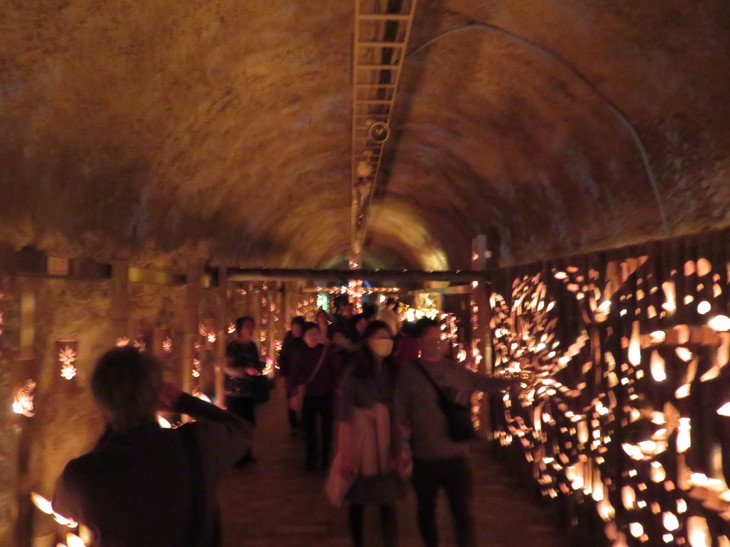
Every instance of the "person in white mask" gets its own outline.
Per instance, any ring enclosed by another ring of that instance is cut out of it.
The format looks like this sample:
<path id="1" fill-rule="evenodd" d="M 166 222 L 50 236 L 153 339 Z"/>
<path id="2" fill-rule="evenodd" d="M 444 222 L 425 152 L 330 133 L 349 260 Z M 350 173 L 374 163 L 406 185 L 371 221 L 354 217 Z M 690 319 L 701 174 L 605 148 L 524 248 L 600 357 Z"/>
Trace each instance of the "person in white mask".
<path id="1" fill-rule="evenodd" d="M 337 408 L 338 434 L 336 453 L 328 481 L 328 497 L 337 505 L 349 500 L 349 523 L 353 544 L 357 547 L 364 544 L 364 511 L 366 505 L 378 505 L 382 538 L 381 544 L 390 547 L 398 545 L 398 537 L 395 505 L 399 489 L 399 480 L 394 467 L 397 451 L 392 433 L 392 416 L 396 369 L 391 357 L 393 350 L 393 339 L 389 326 L 381 321 L 372 321 L 363 333 L 362 347 L 352 358 L 344 374 L 340 385 Z"/>

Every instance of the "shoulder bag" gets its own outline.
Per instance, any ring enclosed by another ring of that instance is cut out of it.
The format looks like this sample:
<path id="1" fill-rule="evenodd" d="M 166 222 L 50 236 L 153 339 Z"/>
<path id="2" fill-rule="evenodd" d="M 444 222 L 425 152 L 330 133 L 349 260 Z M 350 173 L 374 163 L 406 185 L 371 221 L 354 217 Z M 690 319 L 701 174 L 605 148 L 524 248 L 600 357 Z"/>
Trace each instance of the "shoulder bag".
<path id="1" fill-rule="evenodd" d="M 323 346 L 323 350 L 317 363 L 316 367 L 304 383 L 296 387 L 292 395 L 289 400 L 289 405 L 290 409 L 298 413 L 301 413 L 307 386 L 317 374 L 323 363 L 329 346 Z"/>
<path id="2" fill-rule="evenodd" d="M 455 442 L 461 442 L 475 438 L 475 431 L 473 426 L 471 409 L 449 399 L 443 391 L 436 383 L 421 362 L 417 360 L 414 362 L 435 389 L 438 395 L 438 403 L 439 407 L 446 417 L 448 426 L 448 436 Z"/>

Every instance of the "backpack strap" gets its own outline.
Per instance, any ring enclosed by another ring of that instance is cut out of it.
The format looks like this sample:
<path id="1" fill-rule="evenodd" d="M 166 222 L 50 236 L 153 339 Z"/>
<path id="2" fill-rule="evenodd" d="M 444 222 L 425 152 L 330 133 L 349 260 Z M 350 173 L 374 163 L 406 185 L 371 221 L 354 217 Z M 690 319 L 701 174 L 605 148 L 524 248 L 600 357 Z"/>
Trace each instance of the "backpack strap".
<path id="1" fill-rule="evenodd" d="M 323 349 L 316 366 L 314 370 L 307 379 L 303 385 L 308 385 L 313 379 L 317 374 L 321 367 L 324 361 L 326 354 L 328 350 L 328 346 L 324 344 Z"/>
<path id="2" fill-rule="evenodd" d="M 431 375 L 418 359 L 413 362 L 417 367 L 427 379 L 434 388 L 439 396 L 439 398 L 443 400 L 447 398 L 445 394 L 441 388 L 436 383 Z"/>

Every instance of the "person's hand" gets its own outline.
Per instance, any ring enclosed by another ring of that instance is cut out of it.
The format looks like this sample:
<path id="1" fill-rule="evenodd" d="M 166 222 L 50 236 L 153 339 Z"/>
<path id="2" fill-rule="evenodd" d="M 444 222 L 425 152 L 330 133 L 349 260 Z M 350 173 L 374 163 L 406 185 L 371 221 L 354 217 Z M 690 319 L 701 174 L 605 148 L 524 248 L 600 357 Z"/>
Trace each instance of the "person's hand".
<path id="1" fill-rule="evenodd" d="M 409 448 L 402 448 L 392 461 L 392 469 L 402 478 L 407 478 L 411 476 L 413 468 L 412 454 Z"/>
<path id="2" fill-rule="evenodd" d="M 160 410 L 173 411 L 176 403 L 182 394 L 182 391 L 175 386 L 169 383 L 163 383 L 160 389 L 158 400 L 158 407 Z"/>
<path id="3" fill-rule="evenodd" d="M 261 372 L 257 369 L 252 367 L 248 367 L 246 368 L 245 369 L 245 373 L 250 376 L 257 376 L 261 375 Z"/>
<path id="4" fill-rule="evenodd" d="M 227 366 L 224 369 L 225 374 L 233 378 L 243 378 L 246 374 L 245 370 L 234 368 Z"/>

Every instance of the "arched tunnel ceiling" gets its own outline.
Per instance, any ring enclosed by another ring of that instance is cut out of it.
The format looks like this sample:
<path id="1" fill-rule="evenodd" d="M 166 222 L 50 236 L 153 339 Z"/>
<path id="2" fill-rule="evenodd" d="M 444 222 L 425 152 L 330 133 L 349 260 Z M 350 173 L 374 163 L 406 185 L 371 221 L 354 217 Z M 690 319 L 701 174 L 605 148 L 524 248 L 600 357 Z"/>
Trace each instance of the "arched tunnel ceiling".
<path id="1" fill-rule="evenodd" d="M 346 255 L 349 242 L 351 55 L 354 1 L 342 0 L 276 0 L 264 3 L 218 0 L 94 2 L 66 0 L 0 1 L 0 241 L 18 246 L 32 244 L 51 252 L 99 257 L 134 256 L 150 262 L 175 260 L 195 252 L 246 265 L 322 266 Z M 644 144 L 672 234 L 729 224 L 730 68 L 730 5 L 724 1 L 648 0 L 644 2 L 421 0 L 418 5 L 379 193 L 370 218 L 370 262 L 389 266 L 460 267 L 468 261 L 471 238 L 482 232 L 499 241 L 503 261 L 521 261 L 660 237 L 663 232 L 656 198 L 637 147 L 605 99 L 612 101 L 633 123 Z M 454 30 L 478 22 L 495 28 Z"/>

